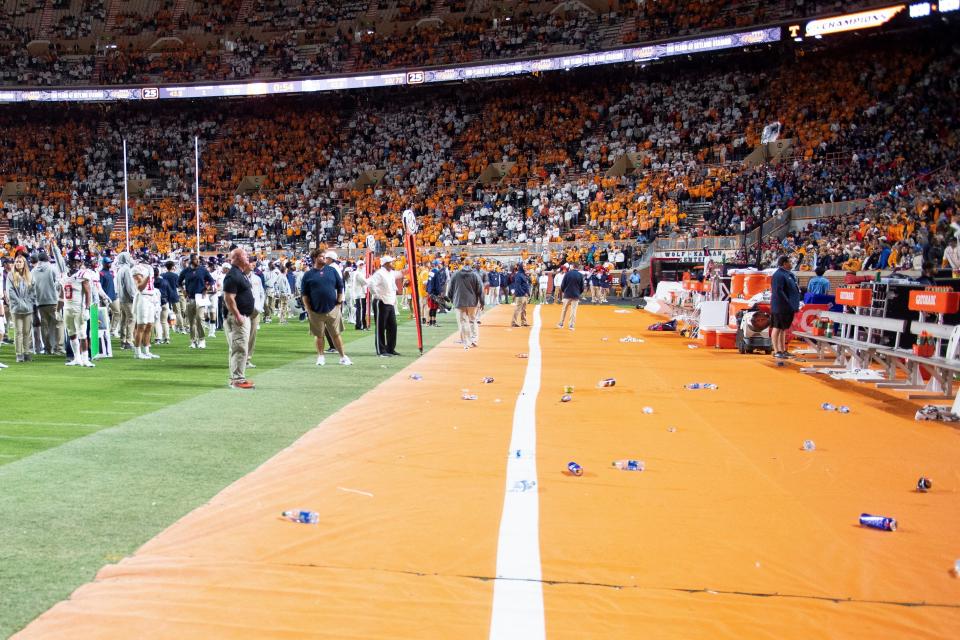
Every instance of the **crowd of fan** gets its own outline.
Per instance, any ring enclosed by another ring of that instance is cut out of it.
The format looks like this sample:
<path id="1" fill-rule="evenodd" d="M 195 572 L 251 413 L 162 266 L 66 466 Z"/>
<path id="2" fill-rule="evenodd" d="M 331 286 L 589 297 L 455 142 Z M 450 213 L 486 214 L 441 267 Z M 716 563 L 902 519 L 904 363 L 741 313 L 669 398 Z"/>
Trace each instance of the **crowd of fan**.
<path id="1" fill-rule="evenodd" d="M 36 117 L 7 113 L 2 125 L 11 133 L 0 161 L 0 176 L 28 181 L 33 200 L 5 203 L 10 221 L 32 233 L 51 230 L 73 242 L 118 240 L 125 232 L 114 223 L 122 216 L 122 139 L 127 139 L 130 177 L 154 180 L 146 193 L 133 199 L 131 232 L 135 245 L 164 252 L 194 243 L 193 136 L 203 142 L 201 240 L 208 245 L 244 239 L 264 247 L 325 242 L 361 247 L 369 234 L 389 248 L 400 245 L 400 215 L 409 207 L 420 216 L 422 241 L 436 246 L 580 239 L 602 242 L 646 240 L 665 233 L 740 235 L 742 220 L 748 231 L 789 205 L 836 201 L 883 194 L 956 160 L 957 123 L 950 107 L 958 94 L 957 54 L 918 50 L 896 65 L 865 49 L 856 54 L 812 56 L 794 64 L 733 72 L 721 65 L 713 73 L 673 68 L 659 76 L 575 74 L 549 80 L 429 90 L 411 100 L 410 92 L 331 98 L 326 102 L 286 100 L 183 107 L 176 111 L 157 106 L 88 108 Z M 779 115 L 797 146 L 796 156 L 777 166 L 745 167 L 738 163 L 710 164 L 718 149 L 729 159 L 743 154 L 766 122 Z M 640 154 L 641 169 L 619 177 L 606 171 L 625 152 Z M 761 89 L 782 82 L 787 73 L 806 80 L 786 97 Z M 481 184 L 477 178 L 498 162 L 513 163 L 504 180 Z M 236 195 L 243 176 L 264 176 L 261 193 Z M 707 211 L 703 227 L 689 228 L 684 222 L 693 204 Z M 837 61 L 837 75 L 816 76 L 827 58 Z M 788 108 L 807 104 L 801 116 Z"/>
<path id="2" fill-rule="evenodd" d="M 770 264 L 779 255 L 786 253 L 795 257 L 798 270 L 811 270 L 821 265 L 829 270 L 859 271 L 864 270 L 921 270 L 926 264 L 960 271 L 960 255 L 956 248 L 960 232 L 960 180 L 955 169 L 946 169 L 915 181 L 907 186 L 870 198 L 864 206 L 846 215 L 823 218 L 809 224 L 803 230 L 789 233 L 783 240 L 770 239 L 762 247 L 761 263 Z M 748 255 L 741 253 L 739 260 L 756 261 L 755 251 Z"/>
<path id="3" fill-rule="evenodd" d="M 696 2 L 611 2 L 606 13 L 597 13 L 581 5 L 568 5 L 549 14 L 520 2 L 507 15 L 496 14 L 479 2 L 473 6 L 475 13 L 465 14 L 466 2 L 447 3 L 457 19 L 413 24 L 429 16 L 440 0 L 379 3 L 379 10 L 388 11 L 395 25 L 392 30 L 381 32 L 360 23 L 359 19 L 371 20 L 368 0 L 336 3 L 325 0 L 302 0 L 292 3 L 275 0 L 258 0 L 241 26 L 237 22 L 242 0 L 225 2 L 195 1 L 177 14 L 172 0 L 164 0 L 146 14 L 126 10 L 116 15 L 108 39 L 140 37 L 143 33 L 177 37 L 184 41 L 182 50 L 160 54 L 134 47 L 129 41 L 106 51 L 106 70 L 94 77 L 93 50 L 81 52 L 89 59 L 83 65 L 58 65 L 56 56 L 27 56 L 26 45 L 38 35 L 15 25 L 18 17 L 25 15 L 23 4 L 12 14 L 0 14 L 0 42 L 5 42 L 0 68 L 18 71 L 0 74 L 0 84 L 52 85 L 96 82 L 110 84 L 156 81 L 178 82 L 231 79 L 279 77 L 517 57 L 564 51 L 597 49 L 736 26 L 743 27 L 799 14 L 840 11 L 840 3 L 773 0 L 749 0 L 737 3 L 708 0 Z M 104 0 L 85 1 L 79 13 L 62 15 L 52 28 L 56 49 L 75 52 L 77 39 L 97 36 L 107 21 Z M 196 33 L 222 35 L 218 43 L 197 44 L 190 36 Z"/>

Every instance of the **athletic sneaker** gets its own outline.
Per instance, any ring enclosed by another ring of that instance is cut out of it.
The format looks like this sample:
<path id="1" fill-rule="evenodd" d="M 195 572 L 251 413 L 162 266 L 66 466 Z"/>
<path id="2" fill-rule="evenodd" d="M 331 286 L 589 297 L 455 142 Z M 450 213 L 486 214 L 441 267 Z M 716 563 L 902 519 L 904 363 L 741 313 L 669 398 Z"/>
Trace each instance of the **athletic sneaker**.
<path id="1" fill-rule="evenodd" d="M 557 326 L 557 328 L 561 329 L 563 328 L 563 324 L 562 323 L 558 323 Z"/>
<path id="2" fill-rule="evenodd" d="M 246 367 L 249 368 L 256 368 L 256 365 L 251 362 L 247 362 Z"/>
<path id="3" fill-rule="evenodd" d="M 4 369 L 8 368 L 8 365 L 1 363 L 0 364 L 0 369 Z"/>
<path id="4" fill-rule="evenodd" d="M 250 389 L 255 389 L 255 384 L 247 380 L 237 380 L 235 381 L 231 381 L 229 384 L 230 387 L 236 389 L 241 389 L 245 390 Z"/>
<path id="5" fill-rule="evenodd" d="M 198 344 L 198 346 L 197 348 L 201 349 L 205 349 L 206 347 L 205 340 L 203 339 L 201 339 Z"/>
<path id="6" fill-rule="evenodd" d="M 317 366 L 325 366 L 325 357 L 323 354 L 319 354 L 317 358 L 316 363 Z"/>
<path id="7" fill-rule="evenodd" d="M 198 348 L 198 344 L 197 341 L 191 341 L 189 348 L 192 349 L 196 349 Z"/>
<path id="8" fill-rule="evenodd" d="M 340 364 L 345 366 L 349 366 L 353 364 L 349 357 L 348 356 L 344 356 L 340 358 L 339 362 Z"/>
<path id="9" fill-rule="evenodd" d="M 325 350 L 325 353 L 335 353 L 337 352 L 335 348 L 331 347 Z"/>
<path id="10" fill-rule="evenodd" d="M 150 352 L 146 352 L 145 356 L 146 355 L 148 359 L 160 359 L 160 355 L 154 354 Z"/>
<path id="11" fill-rule="evenodd" d="M 85 360 L 82 362 L 82 366 L 88 368 L 95 368 L 95 364 L 89 361 Z"/>
<path id="12" fill-rule="evenodd" d="M 74 361 L 69 361 L 65 363 L 65 366 L 82 366 L 81 362 L 77 360 L 72 360 Z"/>
<path id="13" fill-rule="evenodd" d="M 575 329 L 576 328 L 572 325 L 570 325 L 569 328 L 570 331 L 574 331 Z"/>

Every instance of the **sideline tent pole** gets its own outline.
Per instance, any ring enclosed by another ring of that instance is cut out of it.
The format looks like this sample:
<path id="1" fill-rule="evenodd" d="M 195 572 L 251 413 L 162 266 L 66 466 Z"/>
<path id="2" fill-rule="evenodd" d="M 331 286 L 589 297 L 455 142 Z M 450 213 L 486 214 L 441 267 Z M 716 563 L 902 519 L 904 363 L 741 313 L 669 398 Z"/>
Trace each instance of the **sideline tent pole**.
<path id="1" fill-rule="evenodd" d="M 198 136 L 195 136 L 195 193 L 196 215 L 196 247 L 197 253 L 199 256 L 200 248 L 200 205 L 199 182 L 199 149 Z"/>
<path id="2" fill-rule="evenodd" d="M 127 152 L 126 141 L 124 138 L 123 143 L 123 162 L 124 184 L 124 203 L 125 225 L 125 236 L 126 252 L 130 251 L 129 219 L 128 206 L 128 186 L 127 163 Z"/>

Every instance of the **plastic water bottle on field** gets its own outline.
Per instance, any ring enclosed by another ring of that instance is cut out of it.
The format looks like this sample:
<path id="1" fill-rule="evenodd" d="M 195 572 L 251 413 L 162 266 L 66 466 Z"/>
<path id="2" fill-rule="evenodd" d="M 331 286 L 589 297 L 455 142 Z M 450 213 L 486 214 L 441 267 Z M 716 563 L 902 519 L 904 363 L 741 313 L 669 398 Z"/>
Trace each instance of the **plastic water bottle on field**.
<path id="1" fill-rule="evenodd" d="M 632 459 L 622 459 L 620 460 L 616 460 L 612 462 L 612 466 L 620 470 L 627 471 L 645 471 L 645 464 L 643 461 Z"/>
<path id="2" fill-rule="evenodd" d="M 803 443 L 803 449 L 806 451 L 814 451 L 816 448 L 814 441 L 810 440 L 805 440 Z"/>
<path id="3" fill-rule="evenodd" d="M 283 517 L 294 522 L 306 524 L 317 524 L 319 520 L 319 515 L 317 512 L 305 510 L 287 510 L 282 513 Z"/>
<path id="4" fill-rule="evenodd" d="M 831 404 L 826 402 L 821 404 L 821 409 L 822 409 L 826 411 L 835 411 L 835 407 Z"/>

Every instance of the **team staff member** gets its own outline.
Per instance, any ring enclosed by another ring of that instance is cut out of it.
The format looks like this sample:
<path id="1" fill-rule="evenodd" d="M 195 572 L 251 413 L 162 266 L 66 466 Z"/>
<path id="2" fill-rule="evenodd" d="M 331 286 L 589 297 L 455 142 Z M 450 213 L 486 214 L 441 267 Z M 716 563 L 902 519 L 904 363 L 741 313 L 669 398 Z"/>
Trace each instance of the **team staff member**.
<path id="1" fill-rule="evenodd" d="M 181 303 L 178 289 L 179 285 L 178 275 L 174 272 L 175 264 L 173 261 L 167 261 L 164 266 L 166 270 L 160 276 L 166 283 L 169 287 L 168 297 L 169 299 L 169 310 L 174 312 L 176 320 L 176 327 L 182 330 L 183 324 L 183 317 L 181 311 Z M 167 322 L 167 318 L 163 318 L 163 322 Z"/>
<path id="2" fill-rule="evenodd" d="M 786 347 L 786 333 L 792 324 L 794 316 L 800 305 L 800 290 L 795 276 L 790 270 L 790 258 L 782 255 L 777 262 L 778 268 L 772 277 L 771 286 L 771 339 L 773 343 L 774 357 L 782 360 L 790 357 Z"/>
<path id="3" fill-rule="evenodd" d="M 340 356 L 340 365 L 350 366 L 353 362 L 345 354 L 341 335 L 342 327 L 341 308 L 344 298 L 344 283 L 339 271 L 334 265 L 336 254 L 319 250 L 313 251 L 311 255 L 313 266 L 303 277 L 301 284 L 301 296 L 303 305 L 308 315 L 311 333 L 315 338 L 317 353 L 317 366 L 325 366 L 324 343 L 325 334 Z"/>
<path id="4" fill-rule="evenodd" d="M 119 338 L 120 310 L 119 302 L 117 298 L 114 275 L 110 270 L 112 260 L 108 257 L 102 258 L 102 267 L 99 273 L 100 284 L 101 288 L 109 299 L 109 321 L 113 336 Z"/>
<path id="5" fill-rule="evenodd" d="M 368 279 L 368 286 L 371 296 L 375 301 L 373 307 L 377 333 L 376 346 L 377 352 L 380 357 L 391 357 L 400 355 L 396 350 L 397 326 L 395 309 L 397 296 L 396 280 L 392 272 L 394 258 L 388 255 L 381 258 L 381 267 Z"/>
<path id="6" fill-rule="evenodd" d="M 197 298 L 204 295 L 208 288 L 215 286 L 215 280 L 201 263 L 198 255 L 192 254 L 189 266 L 182 271 L 178 279 L 178 285 L 184 287 L 187 297 L 187 324 L 192 338 L 190 348 L 205 349 L 205 332 L 203 322 L 203 308 L 198 303 Z"/>
<path id="7" fill-rule="evenodd" d="M 511 324 L 513 327 L 524 326 L 528 326 L 526 311 L 527 302 L 528 302 L 531 290 L 531 284 L 529 279 L 524 271 L 522 262 L 517 265 L 517 269 L 514 275 L 512 284 L 515 302 L 515 308 Z"/>
<path id="8" fill-rule="evenodd" d="M 50 263 L 48 254 L 40 249 L 37 265 L 33 269 L 31 275 L 34 285 L 34 292 L 40 318 L 40 332 L 44 350 L 46 354 L 59 355 L 65 355 L 62 336 L 57 329 L 58 319 L 57 319 L 60 290 L 59 275 L 57 269 Z"/>
<path id="9" fill-rule="evenodd" d="M 265 317 L 265 309 L 269 300 L 264 285 L 264 276 L 256 269 L 257 261 L 255 257 L 250 259 L 251 265 L 251 272 L 247 274 L 252 287 L 252 291 L 254 299 L 254 311 L 250 318 L 250 334 L 248 343 L 247 362 L 246 364 L 247 368 L 256 368 L 252 361 L 255 348 L 257 332 L 262 318 Z"/>
<path id="10" fill-rule="evenodd" d="M 176 295 L 176 291 L 170 285 L 168 280 L 163 277 L 158 268 L 154 268 L 154 285 L 160 297 L 160 308 L 154 330 L 158 344 L 170 344 L 170 325 L 169 318 L 173 304 L 172 298 Z"/>
<path id="11" fill-rule="evenodd" d="M 134 260 L 128 252 L 122 252 L 117 255 L 116 264 L 115 281 L 120 310 L 119 331 L 122 349 L 132 349 L 135 338 L 135 321 L 133 309 L 134 298 L 137 292 L 137 288 L 132 277 L 132 269 L 134 265 Z"/>
<path id="12" fill-rule="evenodd" d="M 562 303 L 561 319 L 557 326 L 562 329 L 569 309 L 570 313 L 569 328 L 571 331 L 575 329 L 577 307 L 584 290 L 584 278 L 582 273 L 577 268 L 577 263 L 571 263 L 569 270 L 562 277 L 560 292 L 563 298 Z"/>
<path id="13" fill-rule="evenodd" d="M 456 311 L 460 330 L 460 335 L 464 350 L 478 346 L 479 334 L 477 318 L 478 310 L 482 305 L 484 296 L 483 285 L 481 277 L 472 267 L 472 261 L 469 257 L 464 259 L 462 268 L 451 276 L 449 283 L 449 296 Z"/>
<path id="14" fill-rule="evenodd" d="M 227 312 L 225 320 L 229 347 L 230 387 L 237 389 L 252 389 L 256 386 L 245 378 L 250 332 L 250 317 L 256 308 L 251 283 L 246 275 L 252 271 L 252 267 L 243 249 L 237 248 L 230 253 L 229 261 L 232 266 L 223 281 L 223 297 Z"/>

